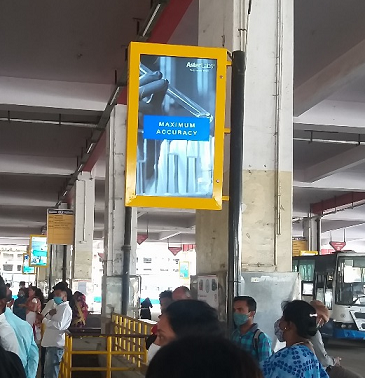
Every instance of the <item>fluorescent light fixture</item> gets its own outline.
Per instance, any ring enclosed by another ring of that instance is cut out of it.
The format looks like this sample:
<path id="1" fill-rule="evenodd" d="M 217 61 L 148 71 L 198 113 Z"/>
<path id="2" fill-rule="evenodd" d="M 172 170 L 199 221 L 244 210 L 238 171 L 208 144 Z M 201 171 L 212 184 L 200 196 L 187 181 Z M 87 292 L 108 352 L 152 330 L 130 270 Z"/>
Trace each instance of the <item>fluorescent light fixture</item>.
<path id="1" fill-rule="evenodd" d="M 115 102 L 119 94 L 120 90 L 120 86 L 117 86 L 113 95 L 110 101 L 109 102 L 109 106 L 112 106 Z"/>
<path id="2" fill-rule="evenodd" d="M 88 155 L 93 147 L 94 147 L 95 143 L 92 142 L 92 144 L 91 142 L 86 152 Z"/>
<path id="3" fill-rule="evenodd" d="M 142 33 L 142 37 L 145 37 L 148 32 L 150 27 L 154 20 L 158 12 L 161 7 L 161 3 L 157 3 L 159 4 L 156 4 L 155 8 L 149 20 Z"/>

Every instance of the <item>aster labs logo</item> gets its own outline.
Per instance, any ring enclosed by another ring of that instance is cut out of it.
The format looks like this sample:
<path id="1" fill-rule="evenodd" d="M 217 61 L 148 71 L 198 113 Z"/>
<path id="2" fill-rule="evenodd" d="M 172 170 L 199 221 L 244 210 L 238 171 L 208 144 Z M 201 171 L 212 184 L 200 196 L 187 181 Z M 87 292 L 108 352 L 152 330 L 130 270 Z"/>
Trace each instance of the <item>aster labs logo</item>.
<path id="1" fill-rule="evenodd" d="M 214 69 L 216 65 L 214 64 L 216 63 L 203 62 L 199 63 L 193 62 L 188 61 L 190 62 L 187 62 L 186 67 L 189 68 L 190 71 L 195 72 L 207 72 L 210 70 Z"/>

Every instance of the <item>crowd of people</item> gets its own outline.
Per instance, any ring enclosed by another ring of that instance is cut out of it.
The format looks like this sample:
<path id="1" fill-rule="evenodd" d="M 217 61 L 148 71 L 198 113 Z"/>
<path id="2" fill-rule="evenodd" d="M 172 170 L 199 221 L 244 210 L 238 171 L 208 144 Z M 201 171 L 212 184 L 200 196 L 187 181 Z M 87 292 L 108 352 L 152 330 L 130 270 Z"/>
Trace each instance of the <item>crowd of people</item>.
<path id="1" fill-rule="evenodd" d="M 41 289 L 31 285 L 26 287 L 25 282 L 20 282 L 17 298 L 13 299 L 10 285 L 5 283 L 0 275 L 0 360 L 0 378 L 36 378 L 40 366 L 41 378 L 57 378 L 64 350 L 65 340 L 65 334 L 70 327 L 85 327 L 88 311 L 85 295 L 77 290 L 73 295 L 66 282 L 60 282 L 53 287 L 53 291 L 49 294 L 47 304 Z"/>
<path id="2" fill-rule="evenodd" d="M 159 297 L 161 314 L 157 323 L 152 329 L 152 334 L 146 341 L 148 356 L 147 378 L 196 378 L 328 378 L 359 378 L 359 376 L 340 365 L 340 359 L 329 356 L 325 349 L 319 328 L 329 320 L 329 312 L 325 305 L 318 301 L 306 302 L 299 299 L 284 303 L 282 307 L 282 316 L 273 325 L 278 342 L 284 342 L 286 346 L 274 353 L 271 340 L 259 327 L 255 320 L 255 316 L 258 310 L 256 300 L 249 296 L 236 296 L 233 301 L 233 318 L 235 326 L 234 332 L 228 335 L 224 324 L 219 320 L 217 311 L 204 302 L 193 299 L 188 288 L 180 286 L 173 291 L 167 290 L 162 292 Z M 0 378 L 35 378 L 40 364 L 42 378 L 57 378 L 64 350 L 65 334 L 70 327 L 85 327 L 88 310 L 84 294 L 76 291 L 73 295 L 66 282 L 59 282 L 50 294 L 46 304 L 41 290 L 31 285 L 27 287 L 21 281 L 17 299 L 13 300 L 10 286 L 5 284 L 0 275 Z M 150 316 L 147 312 L 153 306 L 148 298 L 142 309 L 141 315 Z"/>
<path id="3" fill-rule="evenodd" d="M 249 296 L 239 296 L 234 298 L 233 313 L 235 328 L 232 334 L 228 335 L 215 310 L 204 302 L 192 299 L 188 288 L 180 287 L 172 291 L 165 291 L 160 294 L 161 315 L 157 324 L 152 330 L 152 335 L 145 341 L 148 352 L 148 368 L 146 374 L 147 378 L 179 377 L 200 378 L 205 377 L 264 378 L 362 378 L 357 374 L 342 367 L 339 358 L 330 357 L 326 352 L 319 328 L 329 320 L 329 313 L 324 304 L 318 301 L 306 302 L 298 299 L 282 304 L 282 317 L 273 324 L 277 340 L 286 346 L 274 353 L 271 340 L 259 327 L 254 320 L 258 308 L 255 299 Z"/>

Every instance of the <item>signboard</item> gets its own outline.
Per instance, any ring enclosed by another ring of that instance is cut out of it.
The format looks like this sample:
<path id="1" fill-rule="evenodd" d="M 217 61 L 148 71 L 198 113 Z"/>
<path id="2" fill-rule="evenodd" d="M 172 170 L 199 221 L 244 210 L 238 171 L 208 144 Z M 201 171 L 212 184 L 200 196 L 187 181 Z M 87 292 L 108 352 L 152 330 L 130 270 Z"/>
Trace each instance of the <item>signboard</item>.
<path id="1" fill-rule="evenodd" d="M 189 279 L 190 277 L 190 271 L 189 269 L 190 265 L 188 261 L 179 261 L 179 277 L 183 279 Z"/>
<path id="2" fill-rule="evenodd" d="M 126 206 L 182 208 L 220 210 L 222 206 L 223 157 L 226 80 L 227 50 L 222 48 L 208 48 L 131 42 L 129 50 L 128 109 L 126 187 Z"/>
<path id="3" fill-rule="evenodd" d="M 23 253 L 23 257 L 22 272 L 24 274 L 35 274 L 35 267 L 31 266 L 29 266 L 30 260 L 30 258 L 28 254 L 26 252 L 24 255 Z"/>
<path id="4" fill-rule="evenodd" d="M 336 251 L 340 251 L 346 246 L 346 242 L 338 242 L 332 241 L 328 244 L 330 244 L 332 248 Z"/>
<path id="5" fill-rule="evenodd" d="M 46 267 L 48 264 L 48 250 L 47 237 L 42 235 L 31 235 L 30 238 L 29 251 L 30 261 L 29 265 L 35 267 Z"/>
<path id="6" fill-rule="evenodd" d="M 305 251 L 308 250 L 307 241 L 305 240 L 293 240 L 292 243 L 292 256 L 301 256 L 301 251 Z"/>
<path id="7" fill-rule="evenodd" d="M 64 245 L 73 245 L 74 241 L 74 211 L 67 209 L 47 209 L 47 236 L 49 244 Z"/>
<path id="8" fill-rule="evenodd" d="M 219 302 L 218 301 L 218 280 L 217 276 L 213 275 L 208 275 L 210 276 L 198 276 L 198 298 L 196 299 L 204 301 L 209 304 L 212 308 L 218 309 Z"/>
<path id="9" fill-rule="evenodd" d="M 140 245 L 145 241 L 148 239 L 148 234 L 137 234 L 137 241 L 138 245 Z"/>
<path id="10" fill-rule="evenodd" d="M 173 247 L 169 246 L 168 249 L 175 257 L 182 249 L 182 247 Z"/>

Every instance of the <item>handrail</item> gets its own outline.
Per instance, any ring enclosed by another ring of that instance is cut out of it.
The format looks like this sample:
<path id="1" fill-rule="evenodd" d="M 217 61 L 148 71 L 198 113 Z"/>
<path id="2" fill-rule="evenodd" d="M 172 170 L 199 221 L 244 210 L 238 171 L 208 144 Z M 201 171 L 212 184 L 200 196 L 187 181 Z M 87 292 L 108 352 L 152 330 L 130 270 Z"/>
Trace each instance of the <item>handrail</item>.
<path id="1" fill-rule="evenodd" d="M 112 324 L 113 328 L 111 333 L 103 334 L 96 334 L 87 330 L 81 330 L 73 329 L 74 332 L 68 332 L 66 335 L 64 356 L 60 368 L 59 378 L 71 378 L 72 372 L 81 371 L 94 371 L 105 372 L 105 378 L 111 378 L 112 372 L 119 371 L 130 371 L 139 370 L 144 367 L 147 361 L 147 352 L 145 344 L 145 340 L 151 333 L 152 324 L 136 319 L 130 317 L 117 314 L 112 314 Z M 73 367 L 71 358 L 75 355 L 102 355 L 106 356 L 106 367 Z M 106 350 L 74 350 L 73 339 L 97 338 L 106 340 Z M 113 356 L 122 356 L 127 363 L 127 366 L 119 367 L 112 367 L 112 361 Z"/>

